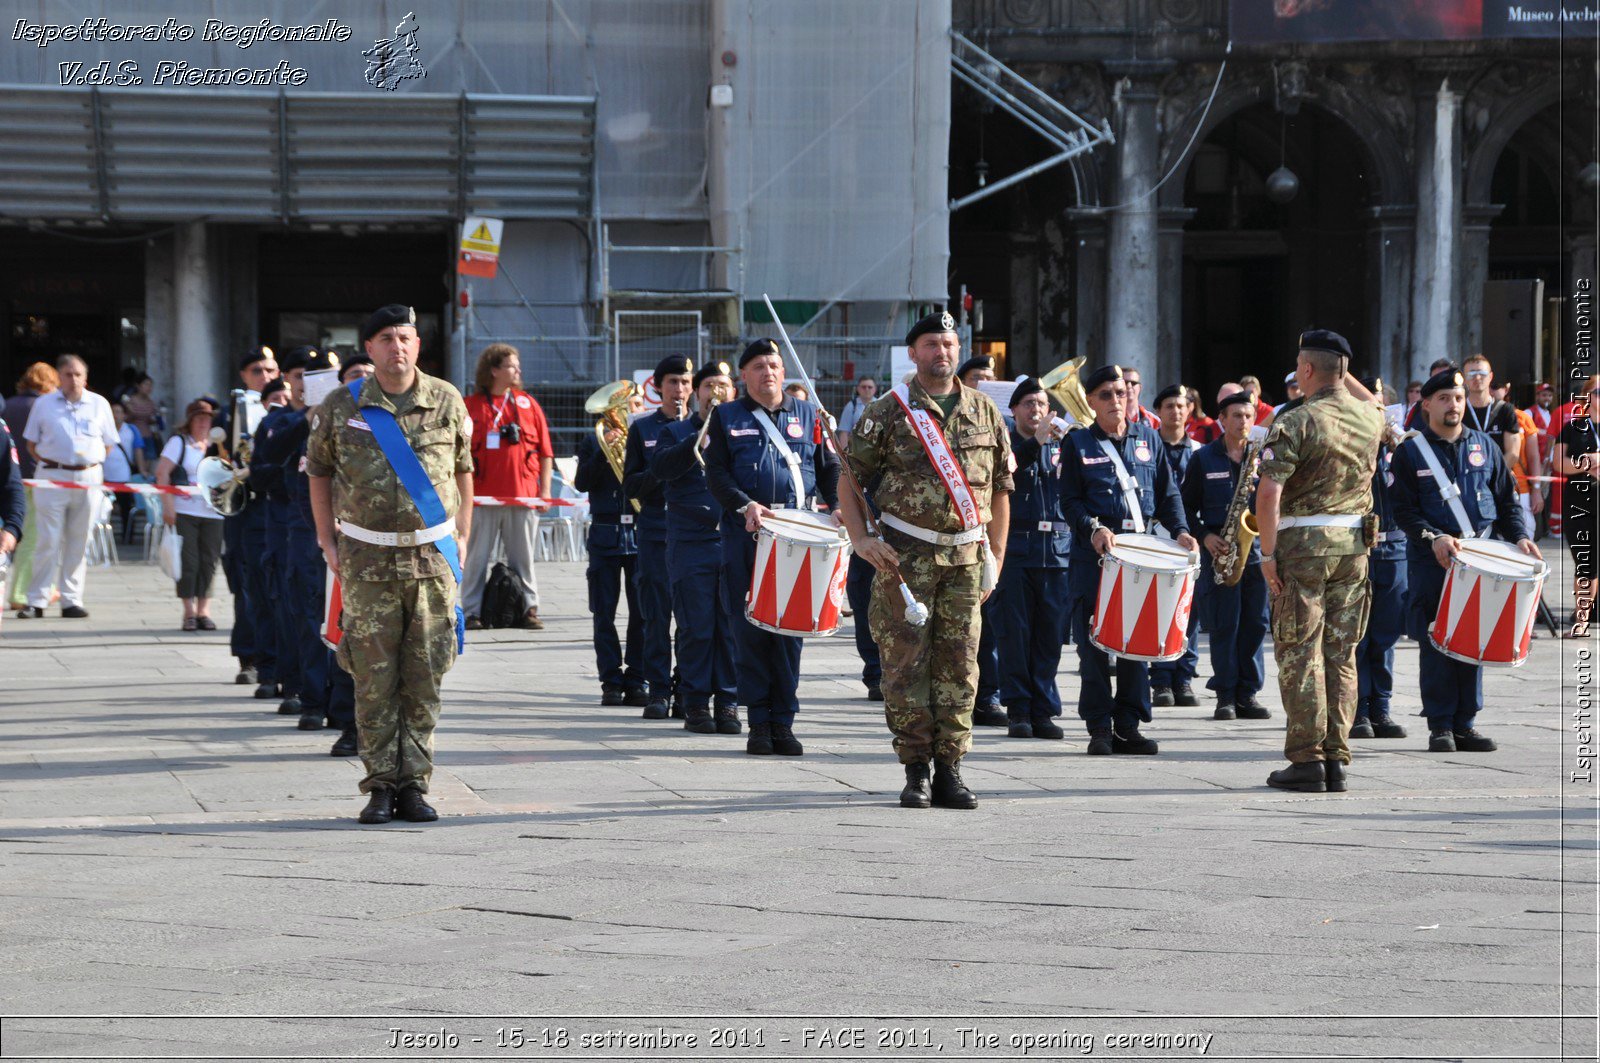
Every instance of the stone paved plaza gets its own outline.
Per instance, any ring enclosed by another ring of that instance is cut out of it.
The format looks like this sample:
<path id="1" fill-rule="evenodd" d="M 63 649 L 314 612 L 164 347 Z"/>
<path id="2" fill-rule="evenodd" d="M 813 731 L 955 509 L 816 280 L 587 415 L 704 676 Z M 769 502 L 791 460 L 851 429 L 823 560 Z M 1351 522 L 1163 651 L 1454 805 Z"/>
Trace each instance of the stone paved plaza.
<path id="1" fill-rule="evenodd" d="M 983 803 L 975 812 L 905 811 L 880 709 L 865 700 L 848 631 L 805 648 L 801 759 L 747 758 L 742 739 L 698 735 L 599 705 L 580 564 L 543 565 L 545 632 L 478 632 L 447 683 L 433 791 L 444 818 L 435 825 L 357 826 L 359 764 L 327 756 L 334 732 L 307 734 L 235 685 L 224 634 L 183 634 L 169 587 L 151 566 L 127 562 L 89 575 L 89 621 L 6 619 L 0 638 L 0 1058 L 1084 1058 L 1594 1059 L 1596 1042 L 1595 783 L 1569 781 L 1579 753 L 1573 721 L 1584 641 L 1538 638 L 1527 667 L 1490 672 L 1482 728 L 1502 744 L 1496 755 L 1429 755 L 1417 711 L 1416 645 L 1401 642 L 1396 706 L 1413 738 L 1359 742 L 1348 795 L 1291 795 L 1262 785 L 1280 759 L 1283 715 L 1271 683 L 1272 721 L 1212 723 L 1209 708 L 1157 710 L 1158 758 L 1087 758 L 1075 717 L 1066 742 L 1021 741 L 984 729 L 966 766 Z M 1553 606 L 1566 594 L 1559 547 L 1548 543 Z M 1059 679 L 1070 706 L 1078 685 L 1070 662 Z"/>

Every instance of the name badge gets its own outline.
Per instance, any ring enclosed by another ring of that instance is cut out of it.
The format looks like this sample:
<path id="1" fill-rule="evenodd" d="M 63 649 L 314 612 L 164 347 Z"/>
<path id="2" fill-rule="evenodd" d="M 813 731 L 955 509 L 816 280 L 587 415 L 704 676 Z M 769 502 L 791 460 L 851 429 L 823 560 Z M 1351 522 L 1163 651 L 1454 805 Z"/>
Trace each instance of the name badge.
<path id="1" fill-rule="evenodd" d="M 620 517 L 620 523 L 623 525 L 632 525 L 634 522 L 634 516 L 631 514 L 625 514 Z"/>
<path id="2" fill-rule="evenodd" d="M 1419 468 L 1415 470 L 1418 477 L 1425 477 L 1432 478 L 1433 474 L 1431 469 L 1425 468 Z"/>
<path id="3" fill-rule="evenodd" d="M 736 437 L 757 436 L 761 434 L 760 430 L 756 428 L 749 428 L 747 429 L 730 429 L 728 434 L 732 437 Z"/>
<path id="4" fill-rule="evenodd" d="M 1230 473 L 1226 472 L 1216 472 L 1205 474 L 1205 478 L 1208 480 L 1226 480 L 1230 478 Z"/>
<path id="5" fill-rule="evenodd" d="M 658 439 L 648 439 L 643 442 L 643 446 L 646 448 L 651 448 L 657 445 Z"/>
<path id="6" fill-rule="evenodd" d="M 362 419 L 353 417 L 347 420 L 347 426 L 353 428 L 370 432 L 370 428 Z"/>
<path id="7" fill-rule="evenodd" d="M 1097 456 L 1084 455 L 1082 459 L 1083 465 L 1088 465 L 1105 464 L 1110 462 L 1110 457 L 1102 455 Z"/>
<path id="8" fill-rule="evenodd" d="M 490 450 L 500 449 L 501 444 L 501 436 L 499 431 L 489 431 L 486 436 L 486 448 Z"/>

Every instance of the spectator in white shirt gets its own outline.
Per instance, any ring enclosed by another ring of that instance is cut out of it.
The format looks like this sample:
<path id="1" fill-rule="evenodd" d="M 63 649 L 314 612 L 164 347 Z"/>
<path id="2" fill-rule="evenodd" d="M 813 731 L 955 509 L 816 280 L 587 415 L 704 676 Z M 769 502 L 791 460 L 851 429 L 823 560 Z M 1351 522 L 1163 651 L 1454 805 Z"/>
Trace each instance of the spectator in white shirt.
<path id="1" fill-rule="evenodd" d="M 88 365 L 76 354 L 64 354 L 55 363 L 61 383 L 57 391 L 39 398 L 31 410 L 24 436 L 39 478 L 97 486 L 103 482 L 103 467 L 109 448 L 116 446 L 120 439 L 109 403 L 103 396 L 87 390 Z M 101 491 L 71 488 L 39 489 L 34 494 L 37 517 L 38 539 L 26 604 L 17 614 L 20 619 L 43 617 L 52 585 L 59 580 L 62 617 L 72 618 L 88 617 L 83 601 L 87 548 L 94 514 L 101 510 Z"/>
<path id="2" fill-rule="evenodd" d="M 119 432 L 119 443 L 108 451 L 103 471 L 106 484 L 123 484 L 136 481 L 145 483 L 148 478 L 145 442 L 137 427 L 126 419 L 126 409 L 119 403 L 112 403 L 112 413 Z M 128 536 L 137 496 L 127 492 L 118 492 L 112 498 L 124 538 Z"/>
<path id="3" fill-rule="evenodd" d="M 163 521 L 181 535 L 181 573 L 177 583 L 177 594 L 183 604 L 182 631 L 217 630 L 209 614 L 211 587 L 223 546 L 223 517 L 202 496 L 163 494 Z M 164 445 L 157 467 L 157 484 L 199 484 L 199 466 L 211 445 L 210 434 L 213 422 L 213 412 L 208 404 L 196 399 L 186 408 L 184 425 Z"/>

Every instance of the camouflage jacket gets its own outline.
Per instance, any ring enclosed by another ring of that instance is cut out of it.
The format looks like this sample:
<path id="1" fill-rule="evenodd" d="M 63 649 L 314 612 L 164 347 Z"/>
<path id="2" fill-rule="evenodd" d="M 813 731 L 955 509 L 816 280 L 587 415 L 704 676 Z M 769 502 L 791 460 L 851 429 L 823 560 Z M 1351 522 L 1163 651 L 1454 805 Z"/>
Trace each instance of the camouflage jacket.
<path id="1" fill-rule="evenodd" d="M 1280 414 L 1268 431 L 1261 456 L 1260 474 L 1282 484 L 1280 517 L 1320 515 L 1364 515 L 1372 512 L 1372 479 L 1384 422 L 1382 413 L 1372 404 L 1358 400 L 1341 383 L 1320 390 L 1298 407 Z M 1366 552 L 1361 528 L 1318 527 L 1285 529 L 1279 532 L 1274 553 L 1283 558 L 1339 555 Z"/>
<path id="2" fill-rule="evenodd" d="M 395 532 L 420 530 L 425 523 L 356 408 L 347 388 L 340 386 L 311 413 L 311 430 L 307 448 L 306 471 L 312 477 L 332 477 L 334 518 L 374 531 Z M 451 384 L 419 372 L 409 395 L 393 396 L 384 392 L 374 376 L 364 381 L 359 402 L 391 411 L 436 488 L 447 513 L 453 517 L 460 503 L 455 474 L 472 472 L 470 420 L 461 396 Z M 448 575 L 450 568 L 436 546 L 388 547 L 360 542 L 338 535 L 340 578 L 345 581 L 403 580 Z"/>
<path id="3" fill-rule="evenodd" d="M 849 438 L 849 463 L 860 483 L 871 486 L 874 504 L 882 511 L 929 532 L 961 532 L 961 524 L 950 496 L 893 392 L 874 401 L 862 414 Z M 995 402 L 979 391 L 957 383 L 961 394 L 948 419 L 915 379 L 908 386 L 911 407 L 925 409 L 939 424 L 969 483 L 984 523 L 989 522 L 992 493 L 1013 491 L 1013 465 L 1009 434 Z M 950 566 L 973 564 L 979 557 L 978 543 L 955 547 L 935 546 L 884 527 L 884 538 L 898 551 L 930 552 L 937 564 Z"/>

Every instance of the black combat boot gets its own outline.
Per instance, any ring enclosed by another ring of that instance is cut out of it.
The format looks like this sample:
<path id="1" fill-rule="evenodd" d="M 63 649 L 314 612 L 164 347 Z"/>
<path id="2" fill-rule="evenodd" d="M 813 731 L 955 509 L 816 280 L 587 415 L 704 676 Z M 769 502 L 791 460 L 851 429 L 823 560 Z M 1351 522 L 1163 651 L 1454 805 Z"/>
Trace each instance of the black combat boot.
<path id="1" fill-rule="evenodd" d="M 648 720 L 663 720 L 669 718 L 669 709 L 667 700 L 663 698 L 652 698 L 647 703 L 642 714 L 642 718 Z"/>
<path id="2" fill-rule="evenodd" d="M 866 685 L 866 699 L 875 702 L 884 702 L 884 696 L 880 685 L 875 683 Z"/>
<path id="3" fill-rule="evenodd" d="M 394 793 L 385 787 L 371 790 L 367 804 L 358 817 L 358 822 L 369 825 L 389 823 L 394 817 Z"/>
<path id="4" fill-rule="evenodd" d="M 1462 752 L 1491 752 L 1497 749 L 1496 742 L 1472 728 L 1458 728 L 1454 730 L 1453 734 L 1456 750 Z"/>
<path id="5" fill-rule="evenodd" d="M 1159 747 L 1157 742 L 1142 735 L 1138 729 L 1138 720 L 1126 720 L 1117 724 L 1113 731 L 1111 739 L 1112 752 L 1121 755 L 1154 755 L 1158 753 Z"/>
<path id="6" fill-rule="evenodd" d="M 1172 688 L 1165 686 L 1152 686 L 1151 698 L 1153 707 L 1171 707 L 1175 704 L 1174 694 Z"/>
<path id="7" fill-rule="evenodd" d="M 645 688 L 641 687 L 625 688 L 623 705 L 634 707 L 644 707 L 649 703 L 650 699 Z"/>
<path id="8" fill-rule="evenodd" d="M 323 730 L 325 717 L 321 710 L 310 710 L 302 713 L 297 723 L 297 729 L 304 731 L 310 731 Z"/>
<path id="9" fill-rule="evenodd" d="M 756 723 L 752 722 L 749 726 L 746 752 L 750 755 L 766 756 L 774 754 L 774 747 L 770 725 L 766 723 Z"/>
<path id="10" fill-rule="evenodd" d="M 1327 792 L 1327 784 L 1323 762 L 1311 761 L 1309 762 L 1292 764 L 1288 767 L 1270 773 L 1267 782 L 1270 787 L 1297 792 Z"/>
<path id="11" fill-rule="evenodd" d="M 1456 739 L 1452 730 L 1431 730 L 1428 748 L 1428 752 L 1437 753 L 1453 753 L 1457 751 Z"/>
<path id="12" fill-rule="evenodd" d="M 770 730 L 772 752 L 778 755 L 787 756 L 802 756 L 804 751 L 803 745 L 794 735 L 790 723 L 785 721 L 772 721 L 769 726 Z"/>
<path id="13" fill-rule="evenodd" d="M 931 770 L 928 761 L 910 763 L 905 765 L 906 785 L 900 793 L 900 807 L 925 809 L 931 807 Z"/>
<path id="14" fill-rule="evenodd" d="M 1386 712 L 1381 713 L 1374 713 L 1371 719 L 1372 736 L 1381 739 L 1398 739 L 1407 737 L 1407 733 L 1404 727 L 1394 721 Z"/>
<path id="15" fill-rule="evenodd" d="M 989 702 L 976 705 L 974 710 L 973 721 L 973 726 L 1008 726 L 1008 718 L 1004 709 L 996 702 Z"/>
<path id="16" fill-rule="evenodd" d="M 407 787 L 400 791 L 395 801 L 395 813 L 405 820 L 412 822 L 432 822 L 439 818 L 437 811 L 426 802 L 419 787 Z"/>
<path id="17" fill-rule="evenodd" d="M 244 658 L 239 658 L 240 669 L 236 676 L 234 681 L 236 685 L 257 685 L 257 673 L 255 667 Z"/>
<path id="18" fill-rule="evenodd" d="M 330 750 L 330 755 L 336 757 L 351 757 L 359 754 L 359 744 L 357 732 L 352 729 L 343 731 Z"/>
<path id="19" fill-rule="evenodd" d="M 1030 714 L 1026 707 L 1007 707 L 1008 727 L 1008 737 L 1017 738 L 1030 738 L 1035 736 Z"/>
<path id="20" fill-rule="evenodd" d="M 622 688 L 613 686 L 603 686 L 602 693 L 601 705 L 610 707 L 626 705 L 626 694 Z"/>
<path id="21" fill-rule="evenodd" d="M 1259 720 L 1271 718 L 1271 711 L 1257 700 L 1255 694 L 1251 693 L 1236 696 L 1235 709 L 1238 718 Z"/>
<path id="22" fill-rule="evenodd" d="M 1173 692 L 1175 706 L 1186 707 L 1194 707 L 1199 705 L 1199 699 L 1195 694 L 1189 681 L 1183 680 L 1178 683 Z"/>
<path id="23" fill-rule="evenodd" d="M 1348 788 L 1344 762 L 1337 760 L 1324 761 L 1326 789 L 1329 792 L 1346 792 Z"/>
<path id="24" fill-rule="evenodd" d="M 684 729 L 693 733 L 706 734 L 716 733 L 717 727 L 710 708 L 703 706 L 690 706 L 686 711 Z"/>
<path id="25" fill-rule="evenodd" d="M 1039 739 L 1059 740 L 1064 738 L 1065 732 L 1048 716 L 1037 715 L 1032 717 L 1031 724 L 1033 737 Z"/>
<path id="26" fill-rule="evenodd" d="M 1096 756 L 1107 756 L 1113 754 L 1113 730 L 1110 726 L 1090 727 L 1089 732 L 1090 737 L 1086 751 L 1087 755 Z"/>
<path id="27" fill-rule="evenodd" d="M 303 710 L 303 706 L 300 698 L 296 695 L 289 695 L 282 700 L 278 706 L 277 713 L 281 715 L 299 715 Z"/>
<path id="28" fill-rule="evenodd" d="M 1220 695 L 1212 718 L 1217 721 L 1234 721 L 1237 715 L 1234 701 L 1232 695 Z"/>
<path id="29" fill-rule="evenodd" d="M 279 686 L 275 683 L 260 683 L 254 693 L 255 698 L 261 700 L 266 700 L 278 698 L 282 695 Z"/>
<path id="30" fill-rule="evenodd" d="M 728 735 L 739 735 L 742 729 L 736 704 L 717 705 L 714 711 L 715 727 L 717 733 Z"/>
<path id="31" fill-rule="evenodd" d="M 1367 717 L 1357 717 L 1353 723 L 1348 738 L 1357 739 L 1369 739 L 1375 737 L 1375 729 Z"/>
<path id="32" fill-rule="evenodd" d="M 931 791 L 932 804 L 938 807 L 954 809 L 972 809 L 977 807 L 977 798 L 962 780 L 957 761 L 936 760 L 935 770 Z"/>

